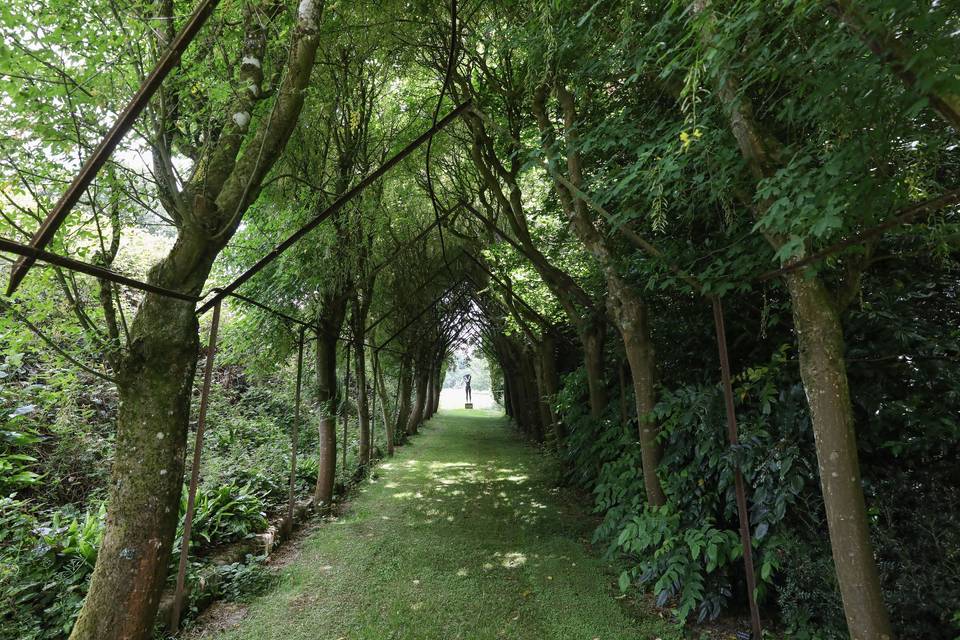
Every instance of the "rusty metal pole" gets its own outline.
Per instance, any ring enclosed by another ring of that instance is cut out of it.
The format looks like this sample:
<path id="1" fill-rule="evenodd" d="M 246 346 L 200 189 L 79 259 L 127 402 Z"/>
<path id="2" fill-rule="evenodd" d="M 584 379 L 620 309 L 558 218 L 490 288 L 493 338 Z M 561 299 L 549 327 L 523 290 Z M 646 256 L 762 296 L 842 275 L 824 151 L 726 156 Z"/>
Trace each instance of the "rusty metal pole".
<path id="1" fill-rule="evenodd" d="M 744 479 L 739 464 L 735 468 L 735 490 L 739 519 L 741 541 L 743 548 L 744 566 L 748 591 L 748 599 L 753 637 L 758 640 L 763 636 L 758 608 L 755 596 L 756 583 L 752 552 L 751 534 Z M 739 442 L 729 360 L 727 349 L 723 310 L 719 296 L 711 296 L 721 370 L 722 383 L 726 408 L 728 442 L 732 446 L 736 446 Z"/>
<path id="2" fill-rule="evenodd" d="M 174 599 L 169 629 L 174 633 L 178 630 L 183 600 L 183 595 L 196 493 L 199 477 L 200 462 L 208 403 L 215 355 L 221 308 L 221 304 L 219 300 L 213 310 L 206 364 L 200 402 L 190 482 L 187 502 Z"/>
<path id="3" fill-rule="evenodd" d="M 298 451 L 302 377 L 302 372 L 306 327 L 301 327 L 299 334 L 296 379 L 294 407 L 294 414 L 291 437 L 291 467 L 289 483 L 288 505 L 286 521 L 284 526 L 288 534 L 293 528 L 297 457 Z"/>

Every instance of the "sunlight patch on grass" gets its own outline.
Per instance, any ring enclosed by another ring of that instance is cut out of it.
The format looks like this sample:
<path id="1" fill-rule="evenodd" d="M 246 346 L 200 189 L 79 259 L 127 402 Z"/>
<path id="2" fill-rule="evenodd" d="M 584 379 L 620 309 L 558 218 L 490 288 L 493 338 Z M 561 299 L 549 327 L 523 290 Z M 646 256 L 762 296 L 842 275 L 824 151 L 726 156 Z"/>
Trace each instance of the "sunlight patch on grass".
<path id="1" fill-rule="evenodd" d="M 527 558 L 525 554 L 517 552 L 511 552 L 504 554 L 497 552 L 493 556 L 501 559 L 499 561 L 501 565 L 506 568 L 512 569 L 524 566 L 527 562 Z"/>

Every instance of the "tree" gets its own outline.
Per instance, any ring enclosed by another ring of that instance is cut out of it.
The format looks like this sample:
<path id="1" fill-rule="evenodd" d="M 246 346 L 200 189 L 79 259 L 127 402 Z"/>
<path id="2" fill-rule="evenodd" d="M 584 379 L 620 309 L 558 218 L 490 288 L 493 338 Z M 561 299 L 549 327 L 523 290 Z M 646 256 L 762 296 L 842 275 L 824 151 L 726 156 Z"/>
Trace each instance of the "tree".
<path id="1" fill-rule="evenodd" d="M 199 346 L 197 321 L 191 304 L 148 293 L 131 323 L 129 345 L 119 362 L 118 379 L 121 407 L 117 422 L 117 446 L 106 532 L 85 604 L 70 638 L 146 638 L 151 632 L 171 552 L 182 485 L 190 397 Z M 299 116 L 317 45 L 322 3 L 302 1 L 292 26 L 284 77 L 268 110 L 253 126 L 255 108 L 265 97 L 263 62 L 269 36 L 268 27 L 279 14 L 250 6 L 243 18 L 244 40 L 234 100 L 217 118 L 222 128 L 216 141 L 205 147 L 188 182 L 179 190 L 170 181 L 163 186 L 171 200 L 167 212 L 178 224 L 178 240 L 166 258 L 150 270 L 150 283 L 191 295 L 199 295 L 214 260 L 238 226 L 243 213 L 257 197 L 263 180 L 280 154 Z M 173 178 L 172 158 L 166 157 L 166 174 Z M 162 129 L 173 126 L 168 120 L 161 120 Z"/>

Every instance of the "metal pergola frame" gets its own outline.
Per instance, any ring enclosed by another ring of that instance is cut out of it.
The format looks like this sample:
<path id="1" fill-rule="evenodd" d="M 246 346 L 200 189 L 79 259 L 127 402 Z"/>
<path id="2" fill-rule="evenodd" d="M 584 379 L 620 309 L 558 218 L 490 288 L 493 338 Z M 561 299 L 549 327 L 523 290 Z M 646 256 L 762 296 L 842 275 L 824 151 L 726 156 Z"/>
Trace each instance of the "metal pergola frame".
<path id="1" fill-rule="evenodd" d="M 158 89 L 164 79 L 215 8 L 220 0 L 203 0 L 114 125 L 85 163 L 28 245 L 0 237 L 0 250 L 20 256 L 12 268 L 6 296 L 13 295 L 36 261 L 40 261 L 149 293 L 187 302 L 199 302 L 202 298 L 122 275 L 110 269 L 46 251 L 47 246 L 92 181 Z M 193 455 L 193 465 L 188 491 L 188 501 L 170 625 L 174 631 L 178 628 L 184 593 L 185 577 L 201 453 L 223 300 L 229 296 L 255 306 L 299 327 L 294 433 L 298 432 L 299 424 L 303 355 L 306 329 L 316 329 L 309 323 L 235 291 L 243 284 L 276 259 L 294 244 L 326 220 L 423 144 L 459 117 L 470 105 L 469 100 L 461 104 L 352 187 L 226 286 L 213 290 L 214 295 L 195 311 L 198 316 L 212 308 L 214 312 L 210 332 Z M 410 322 L 379 346 L 363 343 L 374 350 L 375 356 L 414 321 L 425 313 L 459 283 L 455 283 Z M 292 519 L 294 477 L 297 453 L 295 440 L 291 452 L 291 472 L 287 518 Z M 441 220 L 437 218 L 409 244 L 425 237 Z M 393 258 L 375 268 L 380 271 Z"/>
<path id="2" fill-rule="evenodd" d="M 218 5 L 220 0 L 201 0 L 146 79 L 80 169 L 27 244 L 0 237 L 0 250 L 20 256 L 12 266 L 6 296 L 13 295 L 36 262 L 40 261 L 146 292 L 187 302 L 199 302 L 203 298 L 125 276 L 107 268 L 49 252 L 46 248 L 117 147 L 142 113 Z M 213 296 L 196 309 L 197 316 L 214 309 L 198 419 L 193 465 L 171 626 L 178 627 L 202 443 L 222 302 L 229 296 L 253 305 L 299 326 L 295 417 L 294 430 L 298 429 L 305 331 L 313 325 L 237 292 L 240 287 L 306 235 L 333 215 L 420 146 L 464 113 L 471 105 L 469 99 L 432 126 L 325 208 L 230 283 L 213 291 Z M 960 198 L 960 190 L 954 190 L 905 209 L 887 221 L 834 244 L 816 253 L 755 277 L 752 282 L 762 282 L 820 262 L 846 248 L 877 238 L 890 229 L 909 223 L 921 214 L 955 204 Z M 682 271 L 668 260 L 650 243 L 634 234 L 633 243 L 661 260 L 673 271 L 694 285 L 694 291 L 710 299 L 713 312 L 726 412 L 728 441 L 732 446 L 739 442 L 722 303 L 719 296 L 705 294 L 697 279 Z M 760 636 L 760 619 L 754 592 L 756 583 L 744 480 L 740 468 L 735 465 L 735 488 L 752 626 L 756 637 Z M 373 349 L 375 361 L 379 352 L 468 278 L 477 287 L 476 281 L 468 275 L 456 281 L 379 346 L 364 344 Z M 553 326 L 471 254 L 463 249 L 466 256 L 548 327 Z M 492 220 L 488 220 L 468 203 L 460 203 L 523 255 L 523 249 Z M 421 241 L 435 226 L 442 235 L 442 219 L 438 214 L 434 221 L 407 245 Z M 561 176 L 555 176 L 580 197 L 586 195 Z M 292 517 L 293 478 L 291 473 L 288 517 Z M 295 474 L 296 444 L 294 440 L 291 465 Z M 365 330 L 370 330 L 382 321 L 388 313 Z M 379 272 L 392 258 L 374 268 Z M 610 214 L 593 205 L 608 219 Z M 443 215 L 443 220 L 452 213 L 452 209 Z"/>
<path id="3" fill-rule="evenodd" d="M 218 4 L 220 0 L 202 0 L 188 19 L 136 93 L 128 103 L 109 131 L 86 160 L 66 190 L 35 233 L 29 245 L 34 251 L 30 253 L 20 253 L 20 258 L 12 267 L 6 296 L 12 295 L 40 255 L 53 238 L 86 189 L 90 185 L 125 135 L 132 127 L 171 70 L 178 65 L 181 56 L 199 32 Z"/>

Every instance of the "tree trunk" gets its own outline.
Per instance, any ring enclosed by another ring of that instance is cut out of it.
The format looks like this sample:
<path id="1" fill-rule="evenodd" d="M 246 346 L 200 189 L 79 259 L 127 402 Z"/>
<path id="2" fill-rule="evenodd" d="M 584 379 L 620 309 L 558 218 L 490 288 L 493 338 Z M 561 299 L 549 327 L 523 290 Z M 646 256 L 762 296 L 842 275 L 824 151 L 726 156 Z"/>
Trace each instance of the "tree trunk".
<path id="1" fill-rule="evenodd" d="M 394 455 L 394 424 L 389 414 L 388 403 L 388 398 L 383 375 L 382 366 L 379 362 L 377 353 L 374 350 L 374 357 L 377 362 L 375 367 L 376 377 L 374 384 L 379 394 L 384 427 L 387 455 L 391 457 Z"/>
<path id="2" fill-rule="evenodd" d="M 535 375 L 529 362 L 525 362 L 525 358 L 522 347 L 519 342 L 514 339 L 504 335 L 497 339 L 497 349 L 509 397 L 509 414 L 523 434 L 535 440 L 540 432 L 539 417 L 536 399 L 536 388 L 534 384 Z"/>
<path id="3" fill-rule="evenodd" d="M 521 347 L 519 355 L 523 380 L 527 390 L 526 394 L 529 402 L 528 417 L 529 424 L 528 437 L 536 443 L 543 442 L 545 431 L 549 422 L 549 417 L 546 413 L 535 368 L 535 356 L 531 349 L 526 347 Z"/>
<path id="4" fill-rule="evenodd" d="M 515 375 L 515 364 L 507 346 L 505 336 L 493 336 L 493 343 L 501 369 L 504 385 L 503 394 L 505 413 L 520 427 L 521 416 L 519 410 L 520 402 L 517 396 L 518 392 L 517 383 Z"/>
<path id="5" fill-rule="evenodd" d="M 351 320 L 355 375 L 358 390 L 357 397 L 357 405 L 359 436 L 359 465 L 365 469 L 370 463 L 371 451 L 371 421 L 367 381 L 365 335 L 367 320 L 371 297 L 370 292 L 373 286 L 372 279 L 368 278 L 362 285 L 358 285 L 351 302 Z M 365 264 L 367 254 L 363 253 L 362 258 Z"/>
<path id="6" fill-rule="evenodd" d="M 336 428 L 336 403 L 337 388 L 336 371 L 337 345 L 336 334 L 323 333 L 318 334 L 316 351 L 317 363 L 316 369 L 317 399 L 319 405 L 318 440 L 319 455 L 318 462 L 318 474 L 314 497 L 314 503 L 320 511 L 328 511 L 332 503 L 336 470 L 337 445 Z"/>
<path id="7" fill-rule="evenodd" d="M 549 411 L 550 419 L 550 426 L 555 443 L 555 447 L 558 452 L 562 450 L 566 435 L 554 405 L 555 398 L 559 390 L 559 380 L 556 361 L 555 342 L 553 336 L 545 332 L 537 346 L 538 352 L 538 360 L 540 364 L 540 373 L 545 402 Z"/>
<path id="8" fill-rule="evenodd" d="M 106 532 L 100 548 L 87 599 L 70 637 L 77 639 L 124 638 L 150 638 L 160 594 L 167 573 L 177 524 L 183 477 L 191 394 L 198 353 L 198 325 L 192 304 L 151 295 L 147 295 L 131 329 L 131 348 L 123 359 L 119 372 L 119 401 L 115 457 L 113 467 Z"/>
<path id="9" fill-rule="evenodd" d="M 443 380 L 444 376 L 443 365 L 444 358 L 442 354 L 439 358 L 434 370 L 434 403 L 432 409 L 432 414 L 436 414 L 439 410 L 440 398 L 442 392 Z"/>
<path id="10" fill-rule="evenodd" d="M 812 418 L 821 485 L 825 504 L 832 551 L 849 631 L 853 640 L 887 640 L 893 637 L 882 595 L 879 578 L 871 542 L 859 467 L 852 409 L 844 356 L 844 346 L 841 322 L 829 293 L 818 279 L 807 279 L 800 271 L 787 276 L 800 354 L 800 369 Z"/>
<path id="11" fill-rule="evenodd" d="M 409 357 L 405 356 L 401 364 L 401 371 L 399 385 L 399 404 L 394 431 L 395 435 L 395 442 L 398 444 L 403 444 L 407 436 L 407 425 L 410 414 L 410 399 L 412 391 L 412 364 Z"/>
<path id="12" fill-rule="evenodd" d="M 605 329 L 602 322 L 598 321 L 590 324 L 586 330 L 580 333 L 580 337 L 584 352 L 584 360 L 589 394 L 590 414 L 595 419 L 601 419 L 606 410 L 608 399 L 604 375 L 604 350 Z"/>
<path id="13" fill-rule="evenodd" d="M 109 507 L 105 532 L 84 604 L 70 636 L 71 640 L 144 640 L 151 636 L 175 536 L 182 486 L 191 394 L 199 346 L 197 321 L 192 304 L 148 293 L 131 324 L 128 348 L 118 364 L 119 403 L 115 455 L 111 474 Z M 230 107 L 246 113 L 246 119 L 231 118 L 211 154 L 207 172 L 199 172 L 201 184 L 189 184 L 179 194 L 188 205 L 173 213 L 180 229 L 177 240 L 167 257 L 150 270 L 149 282 L 196 296 L 202 289 L 215 257 L 234 233 L 242 215 L 259 193 L 261 183 L 283 150 L 299 116 L 314 62 L 323 2 L 303 0 L 297 14 L 283 74 L 271 113 L 254 131 L 248 131 L 252 99 L 248 87 L 260 88 L 260 65 L 243 65 L 237 77 L 245 84 Z M 244 44 L 259 48 L 262 22 L 256 21 Z"/>
<path id="14" fill-rule="evenodd" d="M 430 367 L 427 374 L 426 396 L 424 408 L 424 421 L 429 420 L 433 415 L 434 398 L 435 388 L 434 381 L 435 373 L 434 369 Z"/>
<path id="15" fill-rule="evenodd" d="M 615 290 L 611 290 L 611 305 L 616 306 L 615 316 L 621 333 L 633 381 L 638 421 L 639 439 L 641 447 L 642 468 L 647 500 L 650 505 L 663 506 L 667 501 L 656 472 L 662 457 L 662 445 L 658 441 L 660 429 L 652 414 L 655 404 L 656 365 L 646 305 L 631 295 L 616 296 Z"/>
<path id="16" fill-rule="evenodd" d="M 416 394 L 413 408 L 407 424 L 407 432 L 413 435 L 417 434 L 419 427 L 423 420 L 424 410 L 426 401 L 427 387 L 427 371 L 423 363 L 418 363 L 416 370 Z"/>
<path id="17" fill-rule="evenodd" d="M 328 511 L 332 503 L 336 472 L 337 443 L 336 428 L 338 397 L 337 364 L 337 344 L 346 312 L 346 297 L 341 293 L 324 295 L 321 306 L 322 310 L 317 322 L 316 371 L 316 389 L 319 415 L 318 430 L 319 434 L 318 475 L 315 491 L 314 502 L 319 511 Z"/>
<path id="18" fill-rule="evenodd" d="M 547 395 L 544 384 L 540 361 L 538 357 L 534 356 L 531 360 L 531 365 L 534 371 L 533 385 L 536 391 L 537 406 L 539 413 L 539 421 L 542 428 L 541 439 L 553 450 L 557 450 L 557 445 L 552 422 L 552 417 L 547 400 Z"/>
<path id="19" fill-rule="evenodd" d="M 514 403 L 512 397 L 512 387 L 509 374 L 501 362 L 503 377 L 503 392 L 504 410 L 505 414 L 512 419 L 516 420 L 514 413 Z"/>
<path id="20" fill-rule="evenodd" d="M 370 461 L 370 409 L 367 388 L 366 363 L 365 359 L 366 355 L 362 337 L 354 343 L 354 360 L 357 389 L 357 406 L 359 429 L 359 461 L 362 468 L 368 466 Z"/>

